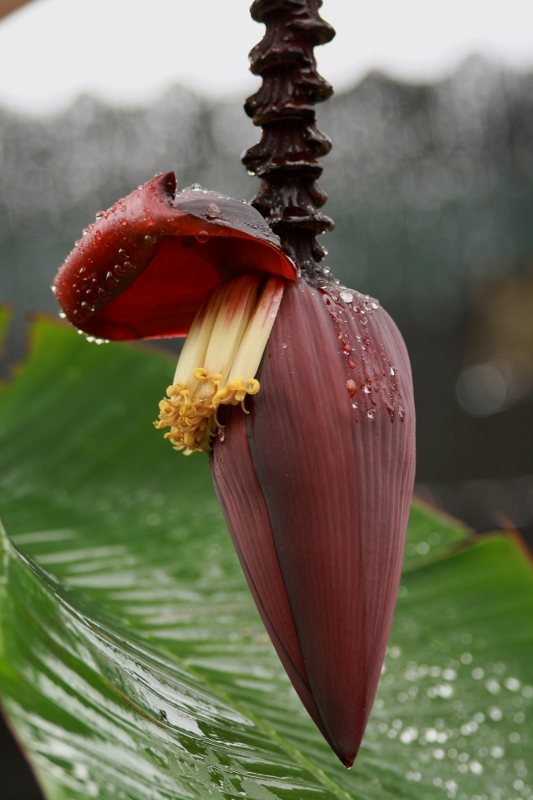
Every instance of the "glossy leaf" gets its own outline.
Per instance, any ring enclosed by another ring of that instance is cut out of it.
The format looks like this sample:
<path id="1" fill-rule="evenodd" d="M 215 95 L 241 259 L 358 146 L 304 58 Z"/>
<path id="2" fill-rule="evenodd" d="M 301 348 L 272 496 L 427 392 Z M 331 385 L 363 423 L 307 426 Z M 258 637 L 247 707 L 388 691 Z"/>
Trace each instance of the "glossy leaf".
<path id="1" fill-rule="evenodd" d="M 4 705 L 50 798 L 113 797 L 249 797 L 253 800 L 275 797 L 367 798 L 371 800 L 496 797 L 507 800 L 531 796 L 533 695 L 533 574 L 523 554 L 504 536 L 470 539 L 468 531 L 418 505 L 413 508 L 399 602 L 378 698 L 357 760 L 349 773 L 340 766 L 300 705 L 274 653 L 255 610 L 214 497 L 206 457 L 176 455 L 151 427 L 161 392 L 173 370 L 173 362 L 143 347 L 93 344 L 56 324 L 41 320 L 35 327 L 31 359 L 0 392 L 0 507 L 5 526 L 22 555 L 2 537 L 0 688 Z"/>

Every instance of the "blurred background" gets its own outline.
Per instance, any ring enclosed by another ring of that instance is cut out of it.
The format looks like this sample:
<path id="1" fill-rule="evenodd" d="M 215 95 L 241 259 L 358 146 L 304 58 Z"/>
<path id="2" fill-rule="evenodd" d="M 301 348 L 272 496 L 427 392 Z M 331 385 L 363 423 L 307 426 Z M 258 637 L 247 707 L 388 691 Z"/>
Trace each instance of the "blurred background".
<path id="1" fill-rule="evenodd" d="M 328 265 L 345 284 L 378 297 L 397 321 L 407 341 L 413 365 L 418 415 L 418 492 L 480 530 L 498 527 L 508 518 L 533 544 L 533 5 L 526 0 L 459 0 L 428 6 L 420 0 L 366 4 L 327 0 L 321 12 L 339 31 L 332 44 L 316 50 L 321 72 L 338 90 L 334 99 L 318 109 L 320 127 L 334 140 L 321 183 L 331 196 L 326 210 L 336 220 L 336 230 L 327 236 Z M 0 21 L 0 299 L 15 311 L 1 363 L 4 377 L 24 352 L 28 311 L 58 312 L 49 288 L 58 267 L 94 214 L 162 170 L 175 170 L 181 188 L 195 182 L 238 198 L 252 198 L 258 186 L 240 164 L 241 152 L 259 138 L 242 109 L 243 98 L 259 84 L 247 71 L 247 54 L 264 30 L 248 17 L 248 0 L 187 2 L 183 0 L 151 0 L 149 15 L 143 2 L 127 0 L 35 0 L 29 3 L 0 0 L 0 6 L 23 5 Z"/>
<path id="2" fill-rule="evenodd" d="M 328 0 L 321 11 L 339 32 L 331 45 L 317 49 L 320 70 L 338 91 L 333 100 L 318 109 L 320 127 L 334 140 L 321 183 L 331 196 L 326 210 L 336 221 L 336 230 L 327 236 L 328 265 L 345 284 L 378 297 L 397 321 L 407 341 L 413 365 L 418 415 L 418 492 L 480 530 L 498 527 L 508 518 L 533 544 L 533 5 L 525 0 L 457 0 L 429 7 L 420 0 L 406 0 L 400 8 L 390 0 L 370 5 Z M 0 0 L 0 7 L 23 5 L 0 21 L 0 299 L 15 311 L 1 363 L 4 377 L 24 352 L 28 311 L 58 312 L 49 288 L 58 267 L 94 214 L 162 170 L 175 170 L 181 188 L 195 182 L 239 198 L 252 198 L 258 185 L 240 165 L 240 154 L 259 137 L 242 110 L 242 99 L 259 84 L 247 71 L 247 52 L 262 35 L 262 28 L 248 17 L 248 0 L 218 1 L 151 0 L 149 15 L 143 2 L 127 0 L 33 0 Z"/>
<path id="3" fill-rule="evenodd" d="M 343 283 L 378 298 L 401 326 L 413 363 L 418 419 L 418 492 L 482 532 L 511 521 L 533 547 L 533 5 L 527 0 L 457 0 L 428 4 L 422 0 L 377 0 L 371 4 L 326 0 L 322 15 L 339 31 L 335 41 L 317 52 L 321 72 L 337 89 L 334 99 L 318 109 L 319 127 L 334 140 L 321 183 L 331 197 L 325 211 L 336 220 L 336 230 L 327 236 L 328 265 Z M 175 170 L 181 188 L 195 182 L 238 198 L 252 198 L 259 184 L 240 166 L 240 153 L 256 141 L 259 135 L 241 109 L 243 98 L 257 88 L 257 80 L 247 73 L 247 53 L 262 36 L 262 27 L 249 20 L 247 0 L 198 0 L 194 4 L 179 0 L 61 0 L 0 0 L 0 219 L 0 300 L 15 312 L 0 359 L 0 375 L 5 380 L 26 351 L 28 314 L 34 310 L 58 311 L 49 287 L 58 267 L 95 214 L 160 171 Z M 29 800 L 32 789 L 18 776 L 8 800 Z M 0 772 L 5 776 L 17 757 L 1 743 Z"/>

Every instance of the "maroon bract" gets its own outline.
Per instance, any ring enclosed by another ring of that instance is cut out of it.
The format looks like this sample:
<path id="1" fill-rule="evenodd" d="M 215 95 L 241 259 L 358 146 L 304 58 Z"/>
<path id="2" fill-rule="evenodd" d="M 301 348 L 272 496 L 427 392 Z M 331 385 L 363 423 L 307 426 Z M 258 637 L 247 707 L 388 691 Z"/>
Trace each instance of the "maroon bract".
<path id="1" fill-rule="evenodd" d="M 350 767 L 358 750 L 377 689 L 399 585 L 405 534 L 414 478 L 415 415 L 409 359 L 399 331 L 386 312 L 369 298 L 337 287 L 318 290 L 303 282 L 287 287 L 258 375 L 262 390 L 251 401 L 247 418 L 234 408 L 225 416 L 226 436 L 215 443 L 212 464 L 214 482 L 235 546 L 258 608 L 280 658 L 308 712 L 343 763 Z"/>
<path id="2" fill-rule="evenodd" d="M 70 322 L 91 336 L 119 340 L 186 335 L 205 294 L 223 280 L 254 271 L 279 275 L 291 281 L 297 276 L 291 261 L 280 251 L 278 238 L 253 207 L 215 192 L 192 188 L 175 195 L 176 181 L 173 172 L 157 176 L 114 205 L 87 228 L 59 271 L 54 286 L 56 296 Z"/>
<path id="3" fill-rule="evenodd" d="M 300 278 L 257 210 L 213 192 L 191 189 L 174 196 L 175 181 L 172 174 L 156 177 L 100 217 L 65 262 L 56 281 L 56 295 L 69 319 L 89 334 L 112 339 L 177 335 L 190 331 L 156 424 L 177 449 L 212 451 L 212 472 L 217 494 L 254 599 L 286 671 L 310 715 L 342 762 L 350 767 L 359 747 L 378 684 L 397 594 L 406 526 L 414 478 L 414 403 L 409 361 L 401 335 L 387 313 L 372 299 L 337 285 L 333 279 Z"/>

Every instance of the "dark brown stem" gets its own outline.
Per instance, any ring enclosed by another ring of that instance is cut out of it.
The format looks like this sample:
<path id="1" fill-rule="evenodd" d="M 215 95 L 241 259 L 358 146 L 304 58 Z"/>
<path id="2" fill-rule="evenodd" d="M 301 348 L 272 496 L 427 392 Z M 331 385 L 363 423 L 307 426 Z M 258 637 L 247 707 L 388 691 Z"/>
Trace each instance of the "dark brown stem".
<path id="1" fill-rule="evenodd" d="M 283 249 L 300 267 L 304 276 L 313 282 L 324 280 L 326 276 L 318 262 L 326 255 L 316 236 L 335 227 L 333 221 L 317 210 L 326 202 L 327 196 L 317 183 L 323 169 L 317 158 L 330 152 L 332 142 L 316 128 L 315 103 L 327 100 L 333 93 L 332 87 L 318 74 L 313 49 L 317 45 L 329 42 L 335 35 L 334 29 L 320 18 L 318 11 L 323 0 L 255 0 L 251 8 L 252 19 L 266 24 L 265 38 L 250 52 L 251 71 L 263 78 L 262 87 L 245 102 L 245 111 L 263 131 L 261 141 L 246 151 L 242 159 L 249 172 L 257 175 L 262 181 L 258 194 L 252 202 L 280 237 Z"/>

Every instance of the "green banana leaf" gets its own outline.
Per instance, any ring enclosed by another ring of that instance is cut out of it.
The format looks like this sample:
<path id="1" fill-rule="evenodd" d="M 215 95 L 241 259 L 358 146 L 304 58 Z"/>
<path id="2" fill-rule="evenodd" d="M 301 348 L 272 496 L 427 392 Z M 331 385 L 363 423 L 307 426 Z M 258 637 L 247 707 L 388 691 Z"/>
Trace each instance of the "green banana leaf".
<path id="1" fill-rule="evenodd" d="M 0 390 L 0 511 L 7 534 L 0 531 L 0 694 L 3 708 L 49 800 L 96 797 L 147 800 L 203 798 L 404 800 L 515 800 L 533 797 L 533 572 L 526 553 L 503 533 L 480 537 L 419 503 L 413 505 L 397 611 L 379 692 L 359 756 L 350 772 L 340 765 L 303 710 L 278 661 L 249 595 L 213 492 L 207 457 L 176 454 L 151 425 L 175 366 L 167 356 L 145 346 L 95 345 L 53 320 L 34 321 L 29 358 Z"/>

